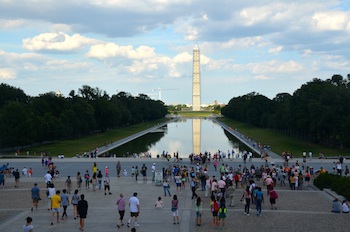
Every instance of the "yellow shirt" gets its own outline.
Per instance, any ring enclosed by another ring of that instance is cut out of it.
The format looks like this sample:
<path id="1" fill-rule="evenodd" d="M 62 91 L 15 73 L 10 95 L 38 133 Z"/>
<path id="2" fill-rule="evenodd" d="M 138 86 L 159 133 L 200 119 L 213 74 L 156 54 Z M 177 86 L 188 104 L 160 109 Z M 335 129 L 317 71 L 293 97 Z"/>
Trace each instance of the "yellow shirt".
<path id="1" fill-rule="evenodd" d="M 52 196 L 51 201 L 51 207 L 54 208 L 60 208 L 61 197 L 59 195 L 55 194 L 56 195 Z"/>

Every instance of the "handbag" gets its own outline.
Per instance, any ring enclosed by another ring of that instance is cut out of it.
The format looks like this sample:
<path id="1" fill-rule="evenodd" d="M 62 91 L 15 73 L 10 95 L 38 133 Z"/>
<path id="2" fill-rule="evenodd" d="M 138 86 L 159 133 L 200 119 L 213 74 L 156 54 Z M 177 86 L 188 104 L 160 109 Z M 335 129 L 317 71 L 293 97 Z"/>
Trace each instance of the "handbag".
<path id="1" fill-rule="evenodd" d="M 243 205 L 246 205 L 247 203 L 245 197 L 242 202 Z"/>

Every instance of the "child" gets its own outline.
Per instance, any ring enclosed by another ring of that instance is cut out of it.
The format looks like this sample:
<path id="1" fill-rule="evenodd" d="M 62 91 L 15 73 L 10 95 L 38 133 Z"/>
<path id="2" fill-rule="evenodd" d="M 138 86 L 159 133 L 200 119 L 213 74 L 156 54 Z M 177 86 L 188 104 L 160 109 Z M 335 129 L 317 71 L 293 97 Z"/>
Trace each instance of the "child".
<path id="1" fill-rule="evenodd" d="M 158 197 L 158 199 L 155 204 L 155 207 L 158 208 L 163 208 L 164 207 L 164 203 L 162 202 L 161 197 Z"/>
<path id="2" fill-rule="evenodd" d="M 126 176 L 127 178 L 127 170 L 125 168 L 123 172 L 125 178 Z"/>
<path id="3" fill-rule="evenodd" d="M 219 221 L 218 222 L 218 217 L 219 205 L 214 195 L 212 195 L 211 198 L 210 204 L 212 213 L 213 215 L 213 220 L 212 225 L 218 225 Z"/>
<path id="4" fill-rule="evenodd" d="M 27 217 L 26 220 L 27 221 L 26 225 L 23 226 L 23 231 L 26 232 L 32 232 L 34 227 L 32 227 L 34 226 L 30 224 L 32 223 L 32 219 L 31 217 Z"/>
<path id="5" fill-rule="evenodd" d="M 221 204 L 221 206 L 219 210 L 219 220 L 222 221 L 222 227 L 224 227 L 225 223 L 226 214 L 227 210 L 225 204 Z"/>

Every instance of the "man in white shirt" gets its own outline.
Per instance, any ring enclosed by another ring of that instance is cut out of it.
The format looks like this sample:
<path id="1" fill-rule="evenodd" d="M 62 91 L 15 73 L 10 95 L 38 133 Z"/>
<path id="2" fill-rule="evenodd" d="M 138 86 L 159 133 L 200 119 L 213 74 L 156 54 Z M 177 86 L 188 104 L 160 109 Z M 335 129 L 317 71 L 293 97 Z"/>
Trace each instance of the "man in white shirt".
<path id="1" fill-rule="evenodd" d="M 52 177 L 50 173 L 49 172 L 48 170 L 44 177 L 46 185 L 48 186 L 52 181 Z"/>
<path id="2" fill-rule="evenodd" d="M 28 170 L 25 166 L 22 170 L 22 174 L 24 177 L 28 177 Z"/>
<path id="3" fill-rule="evenodd" d="M 135 192 L 131 198 L 129 200 L 130 215 L 130 219 L 128 221 L 127 226 L 130 227 L 130 223 L 133 217 L 135 217 L 135 227 L 139 226 L 138 222 L 137 224 L 137 219 L 139 215 L 140 211 L 140 207 L 139 200 L 137 197 L 137 193 Z"/>
<path id="4" fill-rule="evenodd" d="M 155 173 L 156 167 L 154 162 L 151 168 L 152 174 L 152 181 L 155 181 Z"/>

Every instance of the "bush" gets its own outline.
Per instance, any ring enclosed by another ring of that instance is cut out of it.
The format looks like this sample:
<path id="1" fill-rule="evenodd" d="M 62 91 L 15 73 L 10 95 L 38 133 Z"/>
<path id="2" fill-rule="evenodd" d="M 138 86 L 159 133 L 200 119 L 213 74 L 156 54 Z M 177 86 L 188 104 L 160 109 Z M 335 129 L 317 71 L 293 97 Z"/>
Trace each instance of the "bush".
<path id="1" fill-rule="evenodd" d="M 328 173 L 321 173 L 314 181 L 314 185 L 318 187 L 318 188 L 322 190 L 325 188 L 329 188 L 336 192 L 338 194 L 344 196 L 348 201 L 350 198 L 350 179 L 346 177 L 341 177 L 341 176 Z"/>

